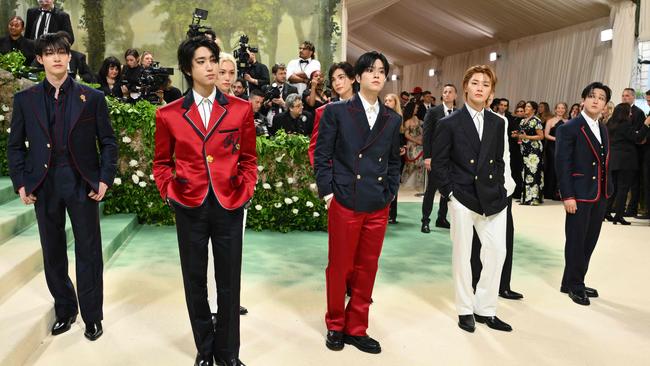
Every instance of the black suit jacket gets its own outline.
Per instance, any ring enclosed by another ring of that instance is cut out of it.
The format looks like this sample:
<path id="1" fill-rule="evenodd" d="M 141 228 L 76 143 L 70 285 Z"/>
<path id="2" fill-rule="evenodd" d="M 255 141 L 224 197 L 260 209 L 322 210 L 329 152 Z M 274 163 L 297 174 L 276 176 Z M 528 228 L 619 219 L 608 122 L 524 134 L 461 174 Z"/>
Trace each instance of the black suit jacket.
<path id="1" fill-rule="evenodd" d="M 645 139 L 650 130 L 644 123 L 637 127 L 633 121 L 623 121 L 617 122 L 610 120 L 607 125 L 610 139 L 611 158 L 610 167 L 611 171 L 620 170 L 639 170 L 639 157 L 637 145 Z"/>
<path id="2" fill-rule="evenodd" d="M 449 196 L 453 192 L 453 199 L 457 200 L 467 208 L 479 214 L 492 215 L 498 213 L 507 206 L 507 199 L 504 178 L 504 171 L 505 167 L 503 158 L 505 125 L 503 119 L 492 113 L 484 112 L 483 136 L 481 140 L 467 107 L 463 107 L 438 122 L 435 132 L 432 153 L 432 172 L 433 178 L 442 195 Z"/>
<path id="3" fill-rule="evenodd" d="M 445 117 L 444 104 L 442 103 L 429 109 L 424 117 L 423 124 L 423 159 L 432 158 L 431 152 L 432 150 L 433 138 L 435 131 L 436 126 L 439 120 Z"/>
<path id="4" fill-rule="evenodd" d="M 380 103 L 377 119 L 371 131 L 360 97 L 356 93 L 350 100 L 327 104 L 319 123 L 319 133 L 314 154 L 314 166 L 319 193 L 322 198 L 333 193 L 337 202 L 354 211 L 371 212 L 385 208 L 395 197 L 399 188 L 400 168 L 400 157 L 399 153 L 400 143 L 399 130 L 402 119 L 397 113 Z"/>
<path id="5" fill-rule="evenodd" d="M 286 99 L 286 97 L 290 94 L 298 94 L 298 89 L 294 86 L 287 83 L 284 83 L 283 86 L 282 93 L 282 97 L 285 101 Z"/>
<path id="6" fill-rule="evenodd" d="M 88 65 L 86 61 L 86 55 L 80 52 L 71 49 L 71 60 L 69 64 L 70 72 L 75 78 L 78 74 L 84 82 L 91 83 L 95 83 L 95 78 L 93 73 Z"/>
<path id="7" fill-rule="evenodd" d="M 51 16 L 48 31 L 48 33 L 54 33 L 60 31 L 65 31 L 71 36 L 71 43 L 74 43 L 74 33 L 71 24 L 69 15 L 65 12 L 55 7 L 53 8 Z M 35 33 L 37 32 L 36 25 L 40 16 L 40 8 L 31 8 L 27 10 L 25 36 L 30 39 L 35 39 Z"/>
<path id="8" fill-rule="evenodd" d="M 35 58 L 34 43 L 33 41 L 22 36 L 16 40 L 16 47 L 14 47 L 14 43 L 9 35 L 0 39 L 0 54 L 5 54 L 11 52 L 16 49 L 22 52 L 26 59 L 24 63 L 25 67 L 31 65 Z"/>
<path id="9" fill-rule="evenodd" d="M 97 193 L 100 181 L 111 187 L 116 173 L 118 151 L 116 141 L 109 117 L 107 106 L 103 93 L 89 87 L 73 82 L 70 128 L 68 135 L 68 147 L 73 165 L 83 179 Z M 7 150 L 10 175 L 15 191 L 24 186 L 27 195 L 39 188 L 46 176 L 52 159 L 52 138 L 49 131 L 45 103 L 45 92 L 43 82 L 15 94 L 10 132 Z M 24 142 L 29 142 L 28 148 Z"/>
<path id="10" fill-rule="evenodd" d="M 609 167 L 610 154 L 608 130 L 603 124 L 599 124 L 601 138 L 605 151 L 601 157 L 600 144 L 592 132 L 587 122 L 581 114 L 557 128 L 556 139 L 555 165 L 557 177 L 559 181 L 560 193 L 562 200 L 574 199 L 581 202 L 597 202 L 601 197 L 601 164 L 604 158 L 605 168 L 605 183 L 606 189 L 605 198 L 609 198 L 614 190 Z"/>

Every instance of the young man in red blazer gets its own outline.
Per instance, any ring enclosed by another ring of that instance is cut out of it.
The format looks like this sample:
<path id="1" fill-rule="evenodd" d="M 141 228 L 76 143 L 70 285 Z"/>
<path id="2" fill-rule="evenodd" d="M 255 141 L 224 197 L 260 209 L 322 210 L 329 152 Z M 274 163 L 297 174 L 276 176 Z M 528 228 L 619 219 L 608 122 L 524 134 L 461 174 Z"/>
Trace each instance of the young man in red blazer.
<path id="1" fill-rule="evenodd" d="M 175 211 L 180 257 L 187 305 L 196 346 L 198 352 L 195 364 L 201 366 L 213 365 L 213 357 L 219 365 L 243 365 L 239 359 L 240 334 L 239 326 L 240 287 L 242 252 L 242 225 L 245 205 L 252 198 L 257 177 L 256 136 L 251 104 L 241 99 L 220 93 L 215 86 L 219 55 L 218 46 L 206 37 L 195 37 L 182 42 L 178 50 L 179 67 L 192 88 L 185 97 L 158 109 L 156 116 L 155 155 L 153 165 L 155 180 L 161 195 Z M 210 238 L 214 255 L 218 310 L 216 328 L 212 325 L 207 288 L 208 242 Z"/>

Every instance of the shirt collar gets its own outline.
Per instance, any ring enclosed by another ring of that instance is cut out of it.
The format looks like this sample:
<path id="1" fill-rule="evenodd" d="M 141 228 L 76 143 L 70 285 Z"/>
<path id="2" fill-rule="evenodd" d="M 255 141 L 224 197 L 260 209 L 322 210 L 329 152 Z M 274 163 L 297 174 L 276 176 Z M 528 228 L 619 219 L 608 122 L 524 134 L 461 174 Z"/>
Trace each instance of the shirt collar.
<path id="1" fill-rule="evenodd" d="M 377 114 L 379 111 L 379 104 L 378 99 L 372 104 L 365 100 L 361 93 L 358 93 L 358 95 L 362 103 L 365 112 L 366 111 L 367 111 L 369 107 L 374 107 Z"/>
<path id="2" fill-rule="evenodd" d="M 598 122 L 590 118 L 584 111 L 581 111 L 581 114 L 585 120 L 586 120 L 588 124 L 594 126 L 598 126 Z"/>
<path id="3" fill-rule="evenodd" d="M 63 83 L 59 89 L 59 92 L 61 92 L 66 95 L 69 91 L 72 85 L 72 78 L 68 75 Z M 43 81 L 43 85 L 46 92 L 48 94 L 53 96 L 56 92 L 56 88 L 45 78 Z"/>
<path id="4" fill-rule="evenodd" d="M 443 101 L 442 105 L 443 103 L 443 109 L 444 107 L 445 111 L 449 110 L 453 110 L 454 108 L 453 103 L 451 107 L 448 107 Z"/>
<path id="5" fill-rule="evenodd" d="M 203 101 L 204 97 L 202 96 L 193 89 L 192 88 L 193 98 L 194 96 L 194 101 L 197 107 L 201 105 L 199 104 Z M 214 105 L 214 103 L 216 95 L 216 87 L 215 87 L 212 92 L 207 98 L 210 102 L 211 105 Z"/>
<path id="6" fill-rule="evenodd" d="M 481 109 L 481 111 L 477 111 L 472 108 L 469 104 L 470 103 L 465 103 L 465 105 L 469 112 L 472 119 L 474 119 L 475 118 L 477 114 L 480 114 L 483 118 L 484 116 L 484 110 L 486 109 Z"/>

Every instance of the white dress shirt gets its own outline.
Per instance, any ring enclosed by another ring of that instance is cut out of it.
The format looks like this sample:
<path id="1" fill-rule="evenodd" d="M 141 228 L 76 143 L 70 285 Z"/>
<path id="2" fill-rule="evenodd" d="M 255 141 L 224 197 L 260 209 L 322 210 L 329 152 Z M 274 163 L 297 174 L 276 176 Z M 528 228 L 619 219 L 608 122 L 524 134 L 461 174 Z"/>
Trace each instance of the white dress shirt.
<path id="1" fill-rule="evenodd" d="M 213 104 L 215 100 L 216 94 L 216 86 L 210 95 L 206 98 L 203 97 L 193 89 L 192 91 L 193 93 L 194 101 L 197 107 L 203 122 L 207 131 L 209 123 Z"/>
<path id="2" fill-rule="evenodd" d="M 484 113 L 485 109 L 480 110 L 482 111 L 477 111 L 470 107 L 468 103 L 464 104 L 467 108 L 474 123 L 478 133 L 480 141 L 482 138 L 484 116 Z"/>
<path id="3" fill-rule="evenodd" d="M 495 113 L 490 110 L 493 113 L 498 116 L 503 120 L 505 124 L 504 129 L 504 147 L 503 158 L 505 167 L 504 168 L 504 186 L 506 190 L 508 198 L 513 194 L 516 187 L 516 183 L 512 177 L 510 165 L 509 140 L 508 131 L 508 121 L 506 117 L 497 113 Z"/>
<path id="4" fill-rule="evenodd" d="M 364 99 L 364 98 L 359 92 L 359 96 L 363 106 L 368 121 L 369 127 L 371 131 L 377 119 L 379 111 L 379 104 L 378 100 L 375 100 L 374 105 Z"/>
<path id="5" fill-rule="evenodd" d="M 443 109 L 445 118 L 447 116 L 453 112 L 454 108 L 452 104 L 452 107 L 448 107 L 443 101 Z"/>
<path id="6" fill-rule="evenodd" d="M 308 79 L 310 77 L 311 73 L 317 70 L 321 70 L 321 65 L 319 61 L 315 59 L 308 59 L 306 63 L 300 63 L 301 59 L 300 58 L 289 61 L 286 68 L 287 74 L 287 81 L 294 74 L 301 71 L 305 73 Z M 307 87 L 307 83 L 289 83 L 298 89 L 298 93 L 301 97 Z"/>
<path id="7" fill-rule="evenodd" d="M 602 139 L 601 138 L 599 125 L 598 121 L 596 121 L 590 118 L 584 111 L 581 111 L 581 114 L 586 121 L 592 132 L 600 143 L 602 143 Z"/>

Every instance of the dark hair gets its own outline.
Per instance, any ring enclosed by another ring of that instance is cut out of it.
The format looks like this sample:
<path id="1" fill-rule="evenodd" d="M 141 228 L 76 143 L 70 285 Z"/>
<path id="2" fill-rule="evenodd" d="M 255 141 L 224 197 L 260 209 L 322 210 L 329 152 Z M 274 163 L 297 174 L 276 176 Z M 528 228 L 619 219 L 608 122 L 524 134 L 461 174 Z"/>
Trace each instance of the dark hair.
<path id="1" fill-rule="evenodd" d="M 457 89 L 455 85 L 451 83 L 446 83 L 448 84 L 444 84 L 443 89 L 446 87 L 452 87 L 456 93 L 457 91 Z"/>
<path id="2" fill-rule="evenodd" d="M 116 57 L 110 56 L 105 59 L 104 60 L 99 70 L 98 75 L 99 76 L 98 80 L 100 84 L 104 85 L 107 83 L 106 80 L 110 67 L 117 67 L 118 71 L 118 73 L 121 69 L 121 63 Z"/>
<path id="3" fill-rule="evenodd" d="M 128 56 L 132 56 L 137 59 L 139 58 L 139 52 L 134 48 L 130 48 L 125 51 L 124 58 L 125 60 Z"/>
<path id="4" fill-rule="evenodd" d="M 241 83 L 244 87 L 246 84 L 246 83 L 244 79 L 240 77 L 241 78 L 237 78 L 233 84 L 238 82 Z"/>
<path id="5" fill-rule="evenodd" d="M 70 44 L 68 40 L 62 32 L 58 32 L 56 33 L 49 33 L 41 35 L 35 42 L 35 54 L 42 56 L 45 51 L 50 50 L 57 51 L 63 48 L 67 54 L 70 54 Z"/>
<path id="6" fill-rule="evenodd" d="M 204 32 L 205 35 L 210 35 L 212 37 L 212 41 L 215 41 L 217 37 L 216 32 L 214 30 L 210 29 L 206 30 Z"/>
<path id="7" fill-rule="evenodd" d="M 600 82 L 592 82 L 584 88 L 581 94 L 582 99 L 586 99 L 595 89 L 600 89 L 604 91 L 606 95 L 606 102 L 609 102 L 611 98 L 611 89 L 606 85 Z M 632 89 L 630 88 L 626 88 L 626 90 Z M 634 90 L 633 88 L 632 91 Z"/>
<path id="8" fill-rule="evenodd" d="M 389 63 L 384 55 L 376 51 L 371 51 L 363 54 L 359 57 L 355 64 L 355 75 L 360 77 L 368 68 L 372 67 L 376 60 L 380 60 L 383 64 L 385 75 L 388 76 L 389 72 Z"/>
<path id="9" fill-rule="evenodd" d="M 431 93 L 431 91 L 427 90 L 423 92 L 422 95 L 423 96 L 432 94 Z"/>
<path id="10" fill-rule="evenodd" d="M 500 103 L 501 99 L 499 98 L 494 98 L 491 104 L 490 105 L 490 109 L 492 109 L 492 110 L 497 107 Z"/>
<path id="11" fill-rule="evenodd" d="M 540 101 L 539 106 L 542 106 L 542 104 L 545 108 L 545 113 L 550 113 L 550 105 L 546 102 L 541 102 Z"/>
<path id="12" fill-rule="evenodd" d="M 510 103 L 508 99 L 506 98 L 500 98 L 500 102 L 504 101 L 508 103 L 508 105 L 509 107 Z"/>
<path id="13" fill-rule="evenodd" d="M 536 114 L 538 110 L 539 105 L 534 101 L 527 101 L 526 104 L 530 104 L 533 109 L 536 112 L 533 114 Z"/>
<path id="14" fill-rule="evenodd" d="M 405 121 L 413 117 L 415 110 L 415 106 L 416 108 L 415 102 L 411 101 L 404 106 L 404 107 L 402 111 L 403 115 L 403 120 Z"/>
<path id="15" fill-rule="evenodd" d="M 348 79 L 355 79 L 354 69 L 352 65 L 350 63 L 346 62 L 338 62 L 340 63 L 335 63 L 330 66 L 328 73 L 328 79 L 331 83 L 333 76 L 334 72 L 339 69 L 341 69 L 344 73 Z"/>
<path id="16" fill-rule="evenodd" d="M 614 130 L 621 124 L 625 122 L 629 122 L 631 119 L 631 105 L 624 103 L 620 103 L 615 107 L 609 120 L 607 124 L 609 131 Z"/>
<path id="17" fill-rule="evenodd" d="M 312 51 L 312 55 L 311 58 L 314 59 L 316 50 L 315 45 L 310 41 L 305 40 L 300 44 L 305 48 Z"/>
<path id="18" fill-rule="evenodd" d="M 19 16 L 15 15 L 9 19 L 8 23 L 12 22 L 14 20 L 19 20 L 17 21 L 21 22 L 23 28 L 25 27 L 25 23 L 23 19 Z"/>
<path id="19" fill-rule="evenodd" d="M 179 67 L 189 85 L 193 87 L 193 79 L 191 75 L 192 69 L 192 63 L 194 56 L 196 50 L 201 47 L 204 47 L 210 50 L 216 61 L 219 60 L 219 48 L 216 43 L 203 36 L 198 36 L 186 39 L 179 45 L 177 52 Z"/>
<path id="20" fill-rule="evenodd" d="M 645 94 L 646 96 L 650 96 L 650 89 L 646 91 Z"/>
<path id="21" fill-rule="evenodd" d="M 633 94 L 636 94 L 636 92 L 634 88 L 628 87 L 626 88 L 624 88 L 623 91 L 629 91 Z"/>
<path id="22" fill-rule="evenodd" d="M 410 95 L 407 91 L 403 91 L 400 93 L 400 97 L 406 95 L 404 96 L 410 97 Z"/>
<path id="23" fill-rule="evenodd" d="M 252 89 L 249 94 L 249 99 L 253 97 L 254 96 L 256 96 L 264 98 L 264 93 L 259 89 Z"/>
<path id="24" fill-rule="evenodd" d="M 272 74 L 276 74 L 279 70 L 286 70 L 286 65 L 281 63 L 276 63 L 272 68 Z"/>
<path id="25" fill-rule="evenodd" d="M 60 34 L 67 39 L 70 44 L 72 44 L 72 39 L 71 34 L 66 31 L 62 30 L 57 32 L 55 32 Z"/>

